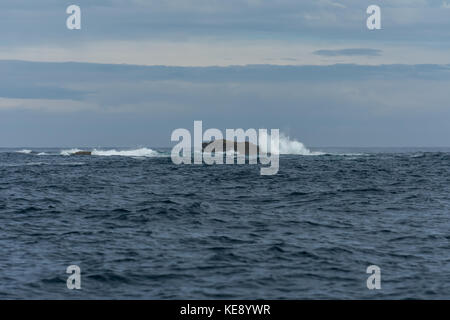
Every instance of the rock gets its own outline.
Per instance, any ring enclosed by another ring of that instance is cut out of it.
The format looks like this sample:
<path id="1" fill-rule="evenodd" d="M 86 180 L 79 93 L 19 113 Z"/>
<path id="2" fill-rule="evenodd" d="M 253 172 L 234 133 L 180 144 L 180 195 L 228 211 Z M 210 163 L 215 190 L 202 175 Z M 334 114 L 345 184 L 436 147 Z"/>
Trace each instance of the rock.
<path id="1" fill-rule="evenodd" d="M 216 152 L 218 147 L 222 144 L 222 151 L 225 152 L 232 150 L 236 152 L 240 152 L 239 151 L 242 147 L 244 151 L 245 149 L 245 155 L 250 156 L 257 155 L 259 151 L 259 147 L 252 143 L 245 141 L 247 142 L 236 142 L 221 139 L 208 142 L 203 142 L 202 147 L 203 151 L 210 152 L 211 152 L 214 148 Z"/>
<path id="2" fill-rule="evenodd" d="M 92 155 L 92 152 L 90 151 L 80 151 L 76 152 L 71 154 L 72 155 Z"/>

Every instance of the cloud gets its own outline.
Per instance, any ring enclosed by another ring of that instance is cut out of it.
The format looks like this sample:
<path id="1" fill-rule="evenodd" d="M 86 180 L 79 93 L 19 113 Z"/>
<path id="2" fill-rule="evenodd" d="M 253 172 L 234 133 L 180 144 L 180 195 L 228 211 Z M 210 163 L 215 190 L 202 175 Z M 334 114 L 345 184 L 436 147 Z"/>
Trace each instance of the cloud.
<path id="1" fill-rule="evenodd" d="M 372 57 L 381 56 L 382 52 L 383 51 L 378 49 L 362 48 L 347 48 L 349 49 L 329 50 L 320 50 L 314 51 L 314 54 L 321 56 L 331 57 L 344 56 L 367 56 Z"/>
<path id="2" fill-rule="evenodd" d="M 82 13 L 82 30 L 68 31 L 65 24 L 67 3 L 56 0 L 2 0 L 0 15 L 0 59 L 16 59 L 34 61 L 63 62 L 68 61 L 102 63 L 152 65 L 194 66 L 263 64 L 268 62 L 279 65 L 300 64 L 304 65 L 346 63 L 366 64 L 423 63 L 449 63 L 450 18 L 447 10 L 442 9 L 442 1 L 412 0 L 381 0 L 383 30 L 371 32 L 366 28 L 366 7 L 373 3 L 368 0 L 348 0 L 344 1 L 326 0 L 230 0 L 226 1 L 196 0 L 108 0 L 101 1 L 78 0 Z M 377 48 L 381 51 L 351 52 L 345 48 Z"/>
<path id="3" fill-rule="evenodd" d="M 450 82 L 450 67 L 438 65 L 394 65 L 372 66 L 349 65 L 311 66 L 287 66 L 259 65 L 224 67 L 182 67 L 111 65 L 76 63 L 37 63 L 18 61 L 0 61 L 0 68 L 9 81 L 2 84 L 0 109 L 21 109 L 51 112 L 90 111 L 103 113 L 116 112 L 135 114 L 147 113 L 165 115 L 207 114 L 213 117 L 230 111 L 250 113 L 266 109 L 274 112 L 273 106 L 278 106 L 276 110 L 288 109 L 300 103 L 304 104 L 303 108 L 315 107 L 328 109 L 334 106 L 344 113 L 342 109 L 351 106 L 358 108 L 376 102 L 370 112 L 394 112 L 398 110 L 421 110 L 427 105 L 428 111 L 445 106 L 445 101 L 440 101 Z M 55 90 L 51 95 L 44 91 L 40 96 L 36 94 L 40 89 L 44 78 L 48 88 L 55 86 L 63 90 Z M 410 85 L 426 89 L 427 94 L 422 96 L 424 90 L 410 89 Z M 26 89 L 21 93 L 17 91 L 19 85 Z"/>
<path id="4" fill-rule="evenodd" d="M 19 61 L 0 61 L 0 69 L 5 78 L 0 93 L 0 146 L 35 145 L 128 145 L 169 146 L 171 130 L 178 128 L 190 128 L 194 120 L 204 120 L 205 127 L 228 128 L 278 128 L 310 145 L 447 145 L 450 134 L 448 99 L 448 89 L 450 85 L 450 65 L 392 65 L 370 66 L 355 65 L 293 66 L 257 65 L 224 67 L 185 67 L 112 65 L 77 63 L 35 63 Z M 37 98 L 41 82 L 48 88 L 56 87 L 65 89 L 53 93 L 45 92 Z M 32 91 L 33 95 L 15 90 L 19 85 Z"/>
<path id="5" fill-rule="evenodd" d="M 373 2 L 368 0 L 349 0 L 343 1 L 319 0 L 231 0 L 223 1 L 201 0 L 108 0 L 99 1 L 78 0 L 77 4 L 82 8 L 82 30 L 70 32 L 65 27 L 67 2 L 55 0 L 30 1 L 26 0 L 2 0 L 0 15 L 0 36 L 3 44 L 26 45 L 35 45 L 41 43 L 51 46 L 61 44 L 69 46 L 90 41 L 141 40 L 166 40 L 175 41 L 191 39 L 195 37 L 210 37 L 223 40 L 236 40 L 255 39 L 255 36 L 276 39 L 287 38 L 303 41 L 305 35 L 323 40 L 360 40 L 370 37 L 374 41 L 394 39 L 403 42 L 426 42 L 432 37 L 447 41 L 450 34 L 450 21 L 441 1 L 411 0 L 397 0 L 381 1 L 383 29 L 389 30 L 380 36 L 369 35 L 365 29 L 366 9 Z"/>
<path id="6" fill-rule="evenodd" d="M 15 110 L 25 110 L 32 111 L 56 113 L 78 112 L 83 111 L 91 112 L 97 110 L 98 106 L 92 103 L 84 101 L 84 102 L 67 99 L 34 99 L 6 98 L 0 97 L 0 111 Z"/>
<path id="7" fill-rule="evenodd" d="M 431 42 L 426 46 L 413 46 L 389 43 L 377 45 L 378 52 L 359 52 L 365 54 L 355 55 L 355 51 L 345 55 L 318 55 L 316 51 L 325 50 L 339 51 L 351 47 L 347 46 L 329 44 L 325 47 L 314 43 L 270 39 L 266 40 L 262 39 L 241 41 L 219 41 L 212 39 L 193 39 L 189 41 L 100 41 L 93 43 L 86 43 L 71 47 L 43 45 L 21 47 L 0 47 L 0 59 L 5 60 L 17 59 L 22 60 L 46 62 L 81 62 L 115 64 L 155 65 L 188 66 L 219 66 L 263 64 L 288 65 L 328 65 L 337 63 L 369 65 L 394 64 L 449 64 L 450 46 Z M 369 48 L 374 44 L 370 41 L 361 41 L 358 46 Z"/>

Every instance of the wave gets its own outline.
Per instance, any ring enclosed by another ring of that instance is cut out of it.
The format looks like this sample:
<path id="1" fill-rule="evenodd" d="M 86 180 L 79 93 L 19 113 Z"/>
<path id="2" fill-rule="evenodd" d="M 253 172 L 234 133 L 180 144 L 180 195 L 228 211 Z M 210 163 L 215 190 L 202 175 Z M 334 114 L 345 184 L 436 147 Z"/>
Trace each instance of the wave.
<path id="1" fill-rule="evenodd" d="M 16 150 L 17 153 L 28 154 L 32 153 L 32 150 L 24 149 L 23 150 L 17 151 Z"/>
<path id="2" fill-rule="evenodd" d="M 314 156 L 327 154 L 323 152 L 316 152 L 309 149 L 302 143 L 294 139 L 292 139 L 288 136 L 282 133 L 280 133 L 278 146 L 273 142 L 270 135 L 266 134 L 260 134 L 259 139 L 259 145 L 260 149 L 264 152 L 270 152 L 275 154 L 296 155 Z M 270 151 L 268 147 L 269 143 L 268 142 L 270 139 Z"/>
<path id="3" fill-rule="evenodd" d="M 140 149 L 126 150 L 118 150 L 114 149 L 108 150 L 102 150 L 94 149 L 90 151 L 92 156 L 112 156 L 135 157 L 154 157 L 163 156 L 163 154 L 159 152 L 152 149 L 146 148 L 138 148 Z M 62 155 L 68 156 L 78 152 L 87 151 L 76 148 L 72 149 L 63 150 L 59 153 Z"/>
<path id="4" fill-rule="evenodd" d="M 84 151 L 76 148 L 74 148 L 72 149 L 62 150 L 60 153 L 61 155 L 68 156 L 78 152 Z"/>
<path id="5" fill-rule="evenodd" d="M 160 155 L 162 154 L 157 151 L 147 148 L 141 148 L 139 149 L 118 151 L 114 149 L 110 150 L 104 150 L 106 151 L 94 149 L 92 152 L 92 155 L 101 156 L 115 156 L 136 157 L 153 157 L 162 156 Z"/>
<path id="6" fill-rule="evenodd" d="M 14 167 L 33 166 L 42 166 L 46 165 L 51 166 L 81 166 L 87 164 L 83 162 L 26 162 L 28 163 L 24 163 L 4 164 L 0 164 L 0 167 Z"/>

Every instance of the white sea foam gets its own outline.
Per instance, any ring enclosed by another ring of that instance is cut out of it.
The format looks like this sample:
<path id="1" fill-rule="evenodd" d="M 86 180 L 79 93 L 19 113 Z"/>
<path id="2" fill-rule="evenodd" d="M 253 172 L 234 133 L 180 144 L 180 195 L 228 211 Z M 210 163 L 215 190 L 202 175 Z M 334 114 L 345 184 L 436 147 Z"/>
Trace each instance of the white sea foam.
<path id="1" fill-rule="evenodd" d="M 62 150 L 60 153 L 61 155 L 68 156 L 74 154 L 74 153 L 82 151 L 82 150 L 75 148 L 73 149 Z"/>
<path id="2" fill-rule="evenodd" d="M 29 154 L 33 151 L 32 150 L 24 149 L 23 150 L 17 151 L 17 153 L 28 154 Z"/>
<path id="3" fill-rule="evenodd" d="M 56 163 L 53 165 L 64 166 L 81 166 L 87 164 L 83 162 L 63 162 L 61 163 Z"/>
<path id="4" fill-rule="evenodd" d="M 47 164 L 43 162 L 30 162 L 25 164 L 27 166 L 39 166 Z"/>
<path id="5" fill-rule="evenodd" d="M 308 149 L 304 144 L 281 133 L 279 139 L 279 146 L 277 147 L 273 142 L 270 135 L 266 134 L 260 134 L 259 139 L 259 145 L 260 149 L 264 152 L 269 152 L 276 154 L 286 154 L 301 155 L 310 156 L 323 155 L 326 153 L 320 152 L 315 152 Z M 271 141 L 270 150 L 268 150 L 268 145 L 269 147 L 268 141 Z"/>
<path id="6" fill-rule="evenodd" d="M 110 150 L 99 150 L 95 149 L 92 151 L 92 155 L 99 156 L 114 156 L 135 157 L 155 157 L 160 156 L 162 155 L 158 152 L 154 150 L 147 148 L 141 148 L 139 149 L 129 150 L 125 150 L 119 151 L 114 149 Z"/>
<path id="7" fill-rule="evenodd" d="M 162 156 L 162 154 L 156 151 L 149 148 L 143 148 L 128 150 L 118 150 L 114 149 L 106 150 L 93 149 L 91 152 L 91 155 L 96 156 L 113 156 L 134 157 L 132 158 L 141 157 L 153 157 Z M 59 153 L 62 155 L 72 155 L 78 152 L 87 151 L 89 150 L 83 150 L 76 148 L 71 149 L 63 150 Z"/>

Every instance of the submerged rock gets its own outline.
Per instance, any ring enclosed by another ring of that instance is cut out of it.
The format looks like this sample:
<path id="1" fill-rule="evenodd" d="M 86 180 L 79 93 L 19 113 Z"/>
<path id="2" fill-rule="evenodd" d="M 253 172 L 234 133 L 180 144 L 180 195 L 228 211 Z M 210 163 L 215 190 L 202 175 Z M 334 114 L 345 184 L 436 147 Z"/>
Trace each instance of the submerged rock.
<path id="1" fill-rule="evenodd" d="M 215 152 L 219 151 L 220 145 L 223 152 L 233 151 L 242 154 L 243 150 L 245 155 L 251 155 L 249 156 L 257 155 L 259 151 L 259 147 L 253 143 L 247 142 L 235 142 L 221 139 L 208 142 L 203 142 L 202 147 L 203 151 L 210 152 L 214 150 Z"/>
<path id="2" fill-rule="evenodd" d="M 72 155 L 92 155 L 92 152 L 90 151 L 80 151 L 76 152 L 71 154 Z"/>

